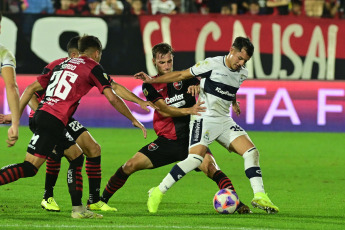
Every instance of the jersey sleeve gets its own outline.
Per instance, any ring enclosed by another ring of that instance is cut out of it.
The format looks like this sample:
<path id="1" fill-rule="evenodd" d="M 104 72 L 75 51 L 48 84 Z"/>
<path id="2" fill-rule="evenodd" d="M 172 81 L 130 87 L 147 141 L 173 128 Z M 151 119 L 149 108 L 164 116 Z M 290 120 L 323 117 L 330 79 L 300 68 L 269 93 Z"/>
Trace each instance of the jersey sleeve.
<path id="1" fill-rule="evenodd" d="M 193 76 L 199 76 L 203 78 L 206 77 L 210 77 L 212 70 L 212 64 L 210 59 L 208 58 L 203 61 L 200 61 L 194 65 L 194 66 L 190 68 L 190 71 Z"/>
<path id="2" fill-rule="evenodd" d="M 37 77 L 37 81 L 39 82 L 43 89 L 46 89 L 49 83 L 52 71 L 47 72 L 49 73 L 43 74 Z"/>
<path id="3" fill-rule="evenodd" d="M 6 48 L 4 48 L 1 53 L 0 59 L 1 63 L 1 64 L 0 68 L 7 67 L 11 67 L 16 68 L 16 63 L 15 58 L 11 51 L 10 51 Z"/>
<path id="4" fill-rule="evenodd" d="M 109 75 L 105 73 L 103 67 L 100 65 L 96 65 L 91 71 L 91 78 L 92 78 L 95 85 L 98 89 L 100 93 L 103 93 L 103 90 L 106 88 L 111 88 L 111 79 Z"/>
<path id="5" fill-rule="evenodd" d="M 163 96 L 157 92 L 157 90 L 150 84 L 144 83 L 142 86 L 142 90 L 144 95 L 148 101 L 155 102 L 160 99 L 163 99 Z"/>

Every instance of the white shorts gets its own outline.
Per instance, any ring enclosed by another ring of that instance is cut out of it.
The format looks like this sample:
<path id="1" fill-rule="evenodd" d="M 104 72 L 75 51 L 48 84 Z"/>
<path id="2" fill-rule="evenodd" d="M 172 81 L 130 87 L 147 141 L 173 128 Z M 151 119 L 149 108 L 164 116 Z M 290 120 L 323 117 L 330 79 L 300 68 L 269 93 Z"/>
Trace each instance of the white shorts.
<path id="1" fill-rule="evenodd" d="M 244 129 L 243 129 L 238 125 L 236 123 L 231 117 L 227 118 L 211 118 L 213 119 L 208 118 L 204 118 L 190 121 L 190 131 L 189 148 L 193 147 L 197 145 L 203 145 L 207 147 L 215 140 L 227 149 L 229 148 L 231 142 L 235 140 L 238 136 L 247 135 Z"/>

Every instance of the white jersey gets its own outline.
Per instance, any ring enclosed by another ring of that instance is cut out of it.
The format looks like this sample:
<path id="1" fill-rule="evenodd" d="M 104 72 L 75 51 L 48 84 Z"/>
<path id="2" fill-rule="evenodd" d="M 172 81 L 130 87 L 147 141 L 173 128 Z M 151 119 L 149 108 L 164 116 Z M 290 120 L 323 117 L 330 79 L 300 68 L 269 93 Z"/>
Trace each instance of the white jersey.
<path id="1" fill-rule="evenodd" d="M 203 118 L 222 117 L 230 117 L 229 110 L 231 105 L 240 86 L 243 82 L 248 76 L 248 70 L 244 67 L 237 71 L 234 71 L 227 67 L 225 63 L 226 56 L 216 56 L 218 57 L 208 58 L 203 61 L 199 62 L 192 67 L 190 69 L 192 75 L 201 77 L 200 88 L 199 100 L 206 102 L 202 105 L 206 107 L 206 111 L 201 113 L 201 116 L 193 115 L 192 120 Z"/>
<path id="2" fill-rule="evenodd" d="M 1 68 L 9 66 L 14 68 L 16 67 L 16 63 L 14 55 L 4 46 L 1 43 L 0 45 L 0 70 Z"/>

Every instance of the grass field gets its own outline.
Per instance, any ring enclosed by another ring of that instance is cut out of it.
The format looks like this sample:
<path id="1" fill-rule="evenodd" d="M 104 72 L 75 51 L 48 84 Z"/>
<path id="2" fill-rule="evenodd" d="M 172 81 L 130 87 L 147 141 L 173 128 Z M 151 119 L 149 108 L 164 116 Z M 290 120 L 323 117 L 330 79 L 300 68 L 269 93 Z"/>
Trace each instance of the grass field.
<path id="1" fill-rule="evenodd" d="M 218 189 L 215 183 L 205 177 L 202 173 L 192 172 L 170 189 L 162 201 L 159 212 L 153 215 L 148 213 L 146 208 L 147 192 L 150 188 L 157 185 L 170 170 L 172 165 L 153 170 L 145 170 L 132 175 L 123 188 L 117 192 L 108 204 L 119 209 L 117 213 L 104 213 L 104 220 L 75 220 L 70 217 L 71 205 L 66 182 L 67 161 L 63 159 L 61 172 L 55 190 L 55 198 L 61 209 L 61 213 L 49 213 L 39 208 L 44 189 L 45 165 L 34 178 L 22 179 L 14 183 L 0 187 L 0 229 L 156 229 L 316 229 L 345 229 L 345 178 L 344 174 L 345 152 L 345 135 L 340 133 L 310 133 L 248 132 L 261 153 L 260 162 L 266 191 L 272 200 L 281 209 L 279 214 L 269 215 L 260 210 L 254 209 L 252 215 L 219 215 L 212 208 L 212 197 Z M 139 130 L 133 129 L 94 129 L 89 130 L 102 147 L 102 191 L 112 173 L 140 148 L 155 138 L 154 132 L 150 129 L 147 140 L 143 139 Z M 220 167 L 231 179 L 242 201 L 248 205 L 253 196 L 249 181 L 245 176 L 243 168 L 243 159 L 237 155 L 228 153 L 216 143 L 210 146 Z M 22 161 L 31 135 L 27 127 L 22 127 L 20 131 L 20 139 L 14 148 L 6 148 L 5 141 L 8 127 L 0 127 L 0 167 Z M 85 204 L 88 196 L 88 181 L 84 170 L 84 192 L 83 201 Z"/>

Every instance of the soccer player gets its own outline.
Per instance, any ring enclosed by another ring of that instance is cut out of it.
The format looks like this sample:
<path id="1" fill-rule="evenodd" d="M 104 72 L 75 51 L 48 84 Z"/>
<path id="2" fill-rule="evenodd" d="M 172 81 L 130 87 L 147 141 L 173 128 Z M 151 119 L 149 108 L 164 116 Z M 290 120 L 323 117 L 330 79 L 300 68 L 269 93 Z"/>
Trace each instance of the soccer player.
<path id="1" fill-rule="evenodd" d="M 130 159 L 123 165 L 119 167 L 115 173 L 108 182 L 103 192 L 101 199 L 107 203 L 114 193 L 125 184 L 130 175 L 140 170 L 158 168 L 175 162 L 184 160 L 188 155 L 188 139 L 190 115 L 197 115 L 205 111 L 205 107 L 202 107 L 202 102 L 197 103 L 193 94 L 198 90 L 194 87 L 199 84 L 199 80 L 193 79 L 166 84 L 143 84 L 143 92 L 147 99 L 155 104 L 159 109 L 154 111 L 153 126 L 158 137 L 155 141 L 143 147 Z M 158 74 L 152 78 L 160 78 L 160 76 L 172 71 L 173 67 L 173 50 L 171 46 L 165 43 L 161 43 L 154 46 L 152 50 L 153 57 L 152 61 L 155 66 Z M 199 167 L 207 176 L 217 183 L 220 189 L 225 188 L 229 188 L 234 190 L 231 180 L 219 169 L 209 149 L 207 149 L 207 153 L 202 163 Z M 250 213 L 250 208 L 242 203 L 237 211 L 240 213 Z M 153 209 L 149 205 L 149 211 L 154 212 L 158 211 Z M 190 90 L 192 94 L 188 93 Z"/>
<path id="2" fill-rule="evenodd" d="M 104 73 L 102 66 L 99 63 L 102 53 L 102 45 L 97 37 L 84 35 L 79 41 L 80 58 L 76 58 L 68 59 L 57 66 L 48 73 L 38 77 L 37 81 L 28 86 L 24 92 L 21 99 L 20 114 L 35 92 L 46 89 L 46 94 L 40 106 L 36 111 L 32 121 L 34 128 L 34 134 L 29 144 L 25 160 L 23 163 L 10 165 L 5 167 L 0 170 L 0 185 L 4 185 L 25 177 L 34 176 L 39 168 L 45 161 L 47 157 L 47 153 L 51 153 L 55 146 L 66 143 L 63 139 L 65 139 L 64 132 L 69 119 L 75 111 L 81 98 L 93 87 L 97 87 L 100 92 L 104 94 L 112 106 L 131 121 L 133 125 L 141 129 L 145 138 L 147 134 L 145 127 L 134 117 L 126 105 L 112 90 L 108 75 Z M 68 171 L 68 183 L 72 201 L 72 212 L 71 216 L 74 218 L 101 218 L 104 216 L 90 212 L 83 206 L 81 201 L 82 193 L 82 177 L 81 172 L 83 161 L 82 151 L 76 143 L 69 147 L 73 148 L 67 155 L 70 161 L 70 168 Z"/>
<path id="3" fill-rule="evenodd" d="M 228 55 L 208 58 L 203 61 L 199 62 L 187 70 L 170 72 L 156 78 L 152 78 L 141 72 L 135 75 L 136 79 L 141 79 L 146 83 L 164 83 L 180 81 L 190 79 L 196 76 L 201 76 L 200 93 L 199 100 L 205 102 L 206 110 L 198 115 L 193 115 L 190 124 L 190 131 L 189 156 L 184 160 L 176 164 L 162 181 L 159 186 L 152 189 L 149 196 L 148 203 L 150 209 L 157 210 L 164 194 L 166 193 L 169 188 L 186 174 L 192 170 L 200 166 L 204 159 L 209 145 L 215 140 L 231 152 L 234 152 L 243 157 L 246 176 L 249 178 L 254 193 L 254 197 L 251 203 L 253 206 L 264 210 L 268 213 L 277 213 L 279 210 L 277 206 L 272 203 L 265 192 L 259 162 L 259 152 L 245 131 L 238 125 L 233 120 L 229 115 L 229 109 L 231 104 L 237 106 L 236 93 L 243 82 L 248 76 L 248 72 L 245 66 L 246 62 L 250 59 L 254 51 L 254 46 L 248 38 L 241 37 L 237 37 L 234 41 Z"/>
<path id="4" fill-rule="evenodd" d="M 9 147 L 14 146 L 18 139 L 20 118 L 19 111 L 19 93 L 18 86 L 16 80 L 16 72 L 15 74 L 16 63 L 14 55 L 4 46 L 0 43 L 0 65 L 1 75 L 3 78 L 5 83 L 6 93 L 8 104 L 13 115 L 13 121 L 8 131 L 8 138 L 6 141 Z M 0 34 L 1 32 L 1 25 L 2 15 L 0 11 Z"/>
<path id="5" fill-rule="evenodd" d="M 89 198 L 87 204 L 88 210 L 117 211 L 117 209 L 109 206 L 101 200 L 99 194 L 101 182 L 101 148 L 85 127 L 78 121 L 71 117 L 68 122 L 66 129 L 67 131 L 77 143 L 86 156 L 86 171 L 89 183 Z M 60 208 L 55 200 L 53 191 L 60 171 L 61 159 L 64 154 L 64 149 L 58 148 L 51 154 L 47 157 L 46 168 L 45 192 L 40 206 L 47 211 L 60 211 Z M 141 106 L 141 108 L 148 111 L 147 106 L 150 106 L 155 109 L 158 108 L 150 102 L 142 100 L 123 86 L 110 79 L 112 88 L 123 99 L 134 102 Z M 58 59 L 48 64 L 43 70 L 42 74 L 46 74 L 50 71 L 57 65 L 69 58 L 74 58 L 79 56 L 78 44 L 79 36 L 75 36 L 69 41 L 67 45 L 68 58 L 64 58 Z M 29 124 L 32 125 L 31 121 L 39 102 L 44 98 L 45 92 L 44 90 L 35 93 L 29 102 L 29 104 L 32 110 L 29 116 Z M 4 115 L 0 113 L 0 123 L 11 123 L 11 114 Z M 30 128 L 34 131 L 31 125 Z"/>

